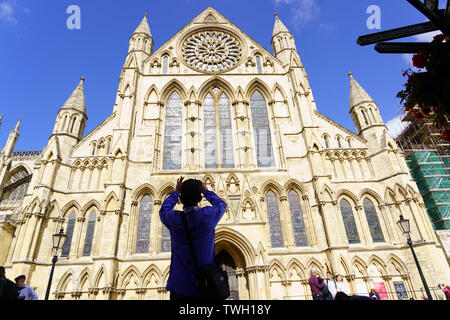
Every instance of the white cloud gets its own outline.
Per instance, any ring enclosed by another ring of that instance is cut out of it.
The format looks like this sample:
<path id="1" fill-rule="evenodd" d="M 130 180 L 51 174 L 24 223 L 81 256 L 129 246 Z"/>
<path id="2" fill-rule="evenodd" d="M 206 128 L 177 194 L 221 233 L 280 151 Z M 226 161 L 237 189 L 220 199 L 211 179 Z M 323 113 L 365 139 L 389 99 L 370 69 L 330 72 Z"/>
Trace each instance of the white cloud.
<path id="1" fill-rule="evenodd" d="M 407 127 L 409 123 L 407 122 L 402 122 L 403 117 L 406 115 L 402 114 L 390 120 L 386 123 L 386 125 L 392 138 L 397 138 L 400 133 Z"/>
<path id="2" fill-rule="evenodd" d="M 15 9 L 14 7 L 16 2 L 12 1 L 2 1 L 4 2 L 0 2 L 0 20 L 16 24 L 18 22 L 14 16 Z"/>
<path id="3" fill-rule="evenodd" d="M 290 5 L 291 7 L 293 22 L 295 26 L 301 26 L 309 22 L 319 14 L 320 9 L 318 5 L 318 0 L 274 0 L 275 5 Z"/>

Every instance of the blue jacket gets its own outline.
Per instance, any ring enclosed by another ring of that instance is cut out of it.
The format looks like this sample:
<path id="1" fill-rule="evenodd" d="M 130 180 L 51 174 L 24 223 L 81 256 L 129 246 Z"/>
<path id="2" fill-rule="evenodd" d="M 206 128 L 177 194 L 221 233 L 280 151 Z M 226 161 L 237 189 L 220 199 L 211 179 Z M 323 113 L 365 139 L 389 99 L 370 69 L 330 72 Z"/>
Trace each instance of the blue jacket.
<path id="1" fill-rule="evenodd" d="M 175 191 L 168 196 L 162 205 L 159 214 L 161 220 L 170 232 L 172 253 L 169 278 L 166 287 L 166 291 L 173 291 L 179 295 L 197 297 L 200 293 L 195 284 L 195 269 L 188 244 L 186 239 L 181 217 L 180 212 L 173 209 L 178 201 L 179 193 Z M 211 205 L 203 208 L 195 207 L 190 207 L 186 215 L 187 224 L 194 246 L 199 267 L 213 262 L 215 258 L 215 228 L 224 214 L 227 206 L 225 202 L 217 196 L 214 192 L 207 190 L 204 195 Z"/>

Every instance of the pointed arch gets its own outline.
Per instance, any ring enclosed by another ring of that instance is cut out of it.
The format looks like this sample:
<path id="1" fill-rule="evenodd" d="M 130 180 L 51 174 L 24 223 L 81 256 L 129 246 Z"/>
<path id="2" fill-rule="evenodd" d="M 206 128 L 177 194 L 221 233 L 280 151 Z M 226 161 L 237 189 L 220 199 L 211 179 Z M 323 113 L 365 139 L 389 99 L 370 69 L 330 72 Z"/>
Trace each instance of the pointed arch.
<path id="1" fill-rule="evenodd" d="M 153 84 L 147 91 L 144 97 L 144 102 L 153 103 L 155 103 L 159 101 L 160 93 L 157 87 Z"/>
<path id="2" fill-rule="evenodd" d="M 210 174 L 205 174 L 203 178 L 202 177 L 202 181 L 206 183 L 207 185 L 209 184 L 214 191 L 215 189 L 215 183 L 216 185 L 214 177 Z"/>
<path id="3" fill-rule="evenodd" d="M 378 204 L 382 204 L 383 203 L 383 199 L 380 197 L 378 193 L 373 190 L 368 188 L 365 188 L 359 193 L 358 198 L 359 199 L 358 203 L 362 204 L 362 202 L 367 195 L 371 196 L 374 200 L 375 199 Z"/>
<path id="4" fill-rule="evenodd" d="M 306 191 L 305 188 L 301 182 L 300 182 L 296 179 L 290 179 L 284 184 L 283 188 L 287 194 L 290 190 L 294 189 L 298 190 L 301 194 L 302 195 L 306 195 Z"/>
<path id="5" fill-rule="evenodd" d="M 276 181 L 272 179 L 269 179 L 262 184 L 259 190 L 259 192 L 260 194 L 265 196 L 266 192 L 271 189 L 273 189 L 277 192 L 278 196 L 282 196 L 286 195 L 282 186 Z"/>
<path id="6" fill-rule="evenodd" d="M 341 255 L 338 260 L 340 265 L 341 266 L 342 266 L 344 273 L 345 271 L 344 275 L 349 275 L 351 273 L 350 270 L 349 265 L 346 259 Z"/>
<path id="7" fill-rule="evenodd" d="M 71 213 L 73 208 L 75 210 L 77 215 L 81 212 L 82 212 L 81 208 L 79 204 L 76 200 L 71 200 L 62 208 L 61 213 L 61 218 L 65 219 L 67 216 L 67 215 Z"/>
<path id="8" fill-rule="evenodd" d="M 372 254 L 369 258 L 367 264 L 369 266 L 373 264 L 374 265 L 377 267 L 378 267 L 378 272 L 379 270 L 380 274 L 385 275 L 387 274 L 386 268 L 386 264 L 384 262 L 381 258 L 374 254 Z"/>
<path id="9" fill-rule="evenodd" d="M 173 79 L 167 83 L 161 90 L 161 101 L 166 105 L 168 99 L 173 92 L 177 92 L 177 93 L 183 102 L 187 100 L 188 95 L 187 94 L 187 90 L 181 82 L 176 79 Z"/>
<path id="10" fill-rule="evenodd" d="M 408 268 L 407 266 L 402 259 L 401 259 L 396 255 L 391 253 L 388 257 L 386 261 L 387 261 L 387 266 L 389 267 L 390 263 L 391 264 L 397 269 L 400 274 L 407 274 L 408 272 Z"/>
<path id="11" fill-rule="evenodd" d="M 97 272 L 93 282 L 94 288 L 100 288 L 100 285 L 103 283 L 107 286 L 109 282 L 107 281 L 109 281 L 105 266 L 106 265 L 102 264 Z"/>
<path id="12" fill-rule="evenodd" d="M 271 90 L 265 82 L 258 78 L 255 78 L 249 82 L 245 90 L 245 100 L 250 101 L 252 96 L 255 91 L 259 91 L 265 99 L 267 103 L 272 100 Z"/>
<path id="13" fill-rule="evenodd" d="M 73 290 L 76 288 L 75 279 L 74 273 L 72 268 L 69 268 L 63 275 L 60 280 L 57 286 L 56 292 L 61 292 L 66 293 L 68 288 L 68 286 L 72 288 Z"/>
<path id="14" fill-rule="evenodd" d="M 84 283 L 87 281 L 89 289 L 91 286 L 91 280 L 92 278 L 91 273 L 88 267 L 87 267 L 83 269 L 83 270 L 80 274 L 77 281 L 77 291 L 82 291 Z"/>
<path id="15" fill-rule="evenodd" d="M 232 102 L 236 100 L 236 96 L 235 91 L 230 83 L 224 79 L 218 76 L 214 76 L 204 82 L 200 87 L 198 91 L 199 92 L 198 96 L 200 101 L 204 101 L 205 98 L 209 90 L 213 88 L 213 87 L 217 87 L 223 90 L 227 95 L 231 103 Z"/>
<path id="16" fill-rule="evenodd" d="M 134 265 L 131 265 L 123 271 L 119 279 L 119 288 L 123 289 L 127 287 L 132 278 L 136 279 L 135 280 L 136 287 L 138 288 L 142 287 L 142 279 L 141 275 L 139 271 Z"/>
<path id="17" fill-rule="evenodd" d="M 358 204 L 359 203 L 359 199 L 349 190 L 344 189 L 339 191 L 338 191 L 336 195 L 336 198 L 339 199 L 345 196 L 346 197 L 352 200 L 354 206 Z"/>
<path id="18" fill-rule="evenodd" d="M 316 267 L 321 274 L 324 275 L 324 265 L 318 260 L 314 257 L 311 257 L 307 262 L 306 264 L 307 268 L 306 268 L 309 275 L 310 273 L 311 268 Z"/>
<path id="19" fill-rule="evenodd" d="M 351 264 L 354 269 L 353 272 L 357 269 L 360 271 L 363 276 L 366 276 L 367 274 L 367 264 L 358 256 L 354 256 L 351 261 Z"/>
<path id="20" fill-rule="evenodd" d="M 131 201 L 136 201 L 140 199 L 144 194 L 149 194 L 152 198 L 156 198 L 158 194 L 154 186 L 148 183 L 146 183 L 144 184 L 139 186 L 132 192 Z"/>
<path id="21" fill-rule="evenodd" d="M 101 210 L 101 206 L 99 202 L 97 200 L 93 199 L 86 204 L 85 204 L 81 210 L 81 215 L 82 217 L 86 217 L 90 212 L 93 209 L 95 209 L 98 214 Z"/>
<path id="22" fill-rule="evenodd" d="M 302 279 L 309 278 L 305 273 L 307 270 L 301 262 L 296 258 L 292 258 L 287 265 L 286 269 L 287 271 L 287 275 L 290 276 L 292 270 L 296 268 L 298 268 L 299 273 L 300 271 L 301 277 Z"/>
<path id="23" fill-rule="evenodd" d="M 286 102 L 287 100 L 287 96 L 282 86 L 277 82 L 274 85 L 271 93 L 274 100 L 278 102 Z"/>
<path id="24" fill-rule="evenodd" d="M 175 190 L 175 184 L 171 182 L 168 182 L 160 187 L 158 191 L 158 196 L 161 201 L 164 201 L 165 197 Z"/>
<path id="25" fill-rule="evenodd" d="M 110 204 L 114 204 L 115 206 L 113 207 L 117 207 L 118 199 L 118 198 L 114 191 L 111 191 L 108 196 L 107 196 L 103 202 L 104 207 L 102 208 L 105 210 L 111 209 Z"/>
<path id="26" fill-rule="evenodd" d="M 222 248 L 220 244 L 227 242 L 231 244 L 233 249 L 240 251 L 238 252 L 230 252 L 230 254 L 238 255 L 242 255 L 245 261 L 240 261 L 237 259 L 236 263 L 245 263 L 244 267 L 247 266 L 254 266 L 255 262 L 256 253 L 251 243 L 244 235 L 237 231 L 227 227 L 218 227 L 215 233 L 216 249 L 216 253 L 220 252 Z"/>

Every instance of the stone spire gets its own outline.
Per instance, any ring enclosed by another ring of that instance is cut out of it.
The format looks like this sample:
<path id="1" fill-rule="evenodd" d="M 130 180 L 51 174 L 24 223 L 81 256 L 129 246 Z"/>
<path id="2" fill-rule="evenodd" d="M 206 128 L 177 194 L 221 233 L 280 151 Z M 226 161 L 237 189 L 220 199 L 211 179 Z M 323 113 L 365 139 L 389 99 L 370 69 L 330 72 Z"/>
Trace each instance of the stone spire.
<path id="1" fill-rule="evenodd" d="M 144 34 L 150 37 L 152 37 L 149 26 L 147 18 L 148 15 L 146 14 L 145 13 L 144 17 L 137 28 L 133 34 L 140 34 L 138 33 Z"/>
<path id="2" fill-rule="evenodd" d="M 274 26 L 273 33 L 272 37 L 275 37 L 277 34 L 282 33 L 290 33 L 290 32 L 284 24 L 279 18 L 278 14 L 276 12 L 275 14 L 275 22 Z"/>
<path id="3" fill-rule="evenodd" d="M 10 132 L 8 139 L 6 143 L 1 151 L 1 154 L 8 156 L 9 156 L 13 153 L 15 146 L 16 143 L 19 136 L 19 131 L 22 118 L 20 118 L 15 127 L 13 131 Z"/>
<path id="4" fill-rule="evenodd" d="M 80 80 L 80 82 L 76 88 L 65 103 L 61 109 L 61 110 L 70 109 L 78 111 L 82 113 L 87 117 L 87 113 L 85 100 L 84 89 L 84 83 L 85 79 L 82 77 Z"/>
<path id="5" fill-rule="evenodd" d="M 369 95 L 354 78 L 352 73 L 350 71 L 349 75 L 350 79 L 350 110 L 351 110 L 356 106 L 364 102 L 371 102 L 375 103 L 374 101 Z"/>

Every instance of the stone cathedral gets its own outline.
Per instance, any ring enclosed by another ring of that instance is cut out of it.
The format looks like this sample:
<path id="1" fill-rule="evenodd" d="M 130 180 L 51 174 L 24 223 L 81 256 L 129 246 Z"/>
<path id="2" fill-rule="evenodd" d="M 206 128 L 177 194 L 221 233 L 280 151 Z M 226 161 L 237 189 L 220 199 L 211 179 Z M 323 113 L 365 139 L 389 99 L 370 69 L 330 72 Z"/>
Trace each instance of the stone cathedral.
<path id="1" fill-rule="evenodd" d="M 270 52 L 210 6 L 155 51 L 146 15 L 130 39 L 112 113 L 90 133 L 84 132 L 88 114 L 85 101 L 83 78 L 57 113 L 53 132 L 42 152 L 18 152 L 13 149 L 19 136 L 20 122 L 10 134 L 0 154 L 0 264 L 5 266 L 9 279 L 25 273 L 29 284 L 44 298 L 51 267 L 53 235 L 63 227 L 68 239 L 59 254 L 50 294 L 52 299 L 169 299 L 165 286 L 169 273 L 171 241 L 169 231 L 162 225 L 158 213 L 162 202 L 173 190 L 179 175 L 202 180 L 228 204 L 227 210 L 216 231 L 216 257 L 229 274 L 232 299 L 312 299 L 308 283 L 311 267 L 317 267 L 322 275 L 329 271 L 343 276 L 348 293 L 367 294 L 376 284 L 384 286 L 390 299 L 396 299 L 398 290 L 406 291 L 409 297 L 421 299 L 423 286 L 410 250 L 396 223 L 401 215 L 410 220 L 415 249 L 429 285 L 450 281 L 449 266 L 441 245 L 427 216 L 422 197 L 408 170 L 403 155 L 389 134 L 376 103 L 350 74 L 350 113 L 356 127 L 356 135 L 319 112 L 292 34 L 276 14 Z M 201 206 L 210 205 L 203 199 Z"/>

